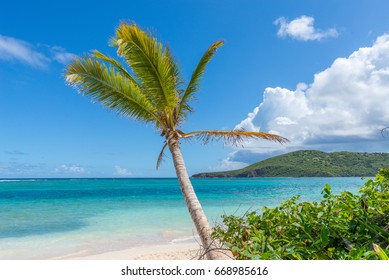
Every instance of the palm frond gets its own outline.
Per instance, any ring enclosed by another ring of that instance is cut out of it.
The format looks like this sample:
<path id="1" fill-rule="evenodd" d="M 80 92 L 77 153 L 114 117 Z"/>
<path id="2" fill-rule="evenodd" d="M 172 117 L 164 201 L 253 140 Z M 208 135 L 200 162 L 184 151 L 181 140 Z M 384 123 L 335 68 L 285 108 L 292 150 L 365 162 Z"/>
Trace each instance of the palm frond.
<path id="1" fill-rule="evenodd" d="M 234 146 L 238 146 L 243 144 L 245 140 L 253 139 L 254 140 L 261 140 L 259 139 L 266 140 L 276 142 L 283 144 L 289 142 L 289 140 L 285 138 L 275 134 L 266 133 L 262 132 L 255 132 L 240 130 L 225 131 L 217 130 L 202 130 L 200 131 L 196 131 L 185 134 L 184 138 L 187 137 L 195 137 L 202 141 L 206 144 L 212 141 L 217 141 L 222 140 L 226 144 L 230 144 Z"/>
<path id="2" fill-rule="evenodd" d="M 142 30 L 135 24 L 130 24 L 122 23 L 116 31 L 116 37 L 112 39 L 112 44 L 118 48 L 118 54 L 126 59 L 136 77 L 141 83 L 143 88 L 147 88 L 148 95 L 150 94 L 153 104 L 158 108 L 162 108 L 172 113 L 172 108 L 176 107 L 179 97 L 177 92 L 181 81 L 178 66 L 167 47 L 163 48 L 162 44 L 154 37 L 150 34 Z"/>
<path id="3" fill-rule="evenodd" d="M 200 85 L 201 79 L 205 71 L 206 66 L 215 54 L 218 48 L 224 44 L 223 41 L 217 41 L 210 46 L 203 55 L 201 59 L 193 72 L 190 80 L 186 89 L 181 98 L 179 108 L 176 113 L 176 117 L 181 115 L 186 111 L 191 113 L 192 109 L 189 105 L 189 103 L 194 97 L 194 93 L 198 90 Z"/>
<path id="4" fill-rule="evenodd" d="M 116 111 L 120 114 L 145 122 L 153 122 L 158 126 L 161 121 L 155 113 L 155 109 L 138 86 L 134 84 L 131 80 L 119 73 L 114 66 L 108 67 L 103 63 L 101 63 L 97 60 L 89 58 L 77 58 L 67 68 L 65 74 L 67 83 L 77 88 L 80 92 L 89 96 L 94 100 L 97 100 L 104 105 Z"/>
<path id="5" fill-rule="evenodd" d="M 164 155 L 164 151 L 168 144 L 167 143 L 166 141 L 164 145 L 162 148 L 157 160 L 156 169 L 158 170 L 163 160 Z"/>
<path id="6" fill-rule="evenodd" d="M 134 77 L 132 77 L 130 73 L 122 66 L 120 62 L 113 58 L 106 55 L 102 53 L 97 50 L 93 50 L 95 51 L 92 51 L 91 57 L 93 57 L 104 61 L 108 63 L 116 68 L 118 72 L 131 81 L 134 85 L 140 86 Z"/>

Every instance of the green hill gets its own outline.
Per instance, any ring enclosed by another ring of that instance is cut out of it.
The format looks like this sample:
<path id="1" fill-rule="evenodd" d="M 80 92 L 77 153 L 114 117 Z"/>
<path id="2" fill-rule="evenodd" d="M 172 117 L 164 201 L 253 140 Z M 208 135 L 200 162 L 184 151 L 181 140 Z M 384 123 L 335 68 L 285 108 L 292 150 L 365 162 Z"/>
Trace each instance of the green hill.
<path id="1" fill-rule="evenodd" d="M 223 172 L 202 173 L 193 175 L 193 177 L 347 177 L 374 176 L 380 168 L 384 167 L 389 168 L 389 153 L 370 153 L 338 152 L 328 153 L 312 150 L 301 150 L 273 157 L 248 166 L 242 169 Z"/>

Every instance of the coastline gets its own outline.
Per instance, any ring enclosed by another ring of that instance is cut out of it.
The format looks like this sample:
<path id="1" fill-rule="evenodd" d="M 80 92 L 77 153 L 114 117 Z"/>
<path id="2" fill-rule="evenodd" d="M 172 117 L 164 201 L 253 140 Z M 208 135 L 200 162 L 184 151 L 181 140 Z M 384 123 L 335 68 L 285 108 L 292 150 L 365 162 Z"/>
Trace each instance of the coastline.
<path id="1" fill-rule="evenodd" d="M 0 183 L 0 211 L 3 215 L 0 225 L 0 260 L 98 259 L 126 260 L 139 259 L 195 259 L 200 246 L 176 179 L 153 180 L 147 179 L 115 180 L 68 180 L 7 181 Z M 321 190 L 325 183 L 330 184 L 335 194 L 344 191 L 356 192 L 361 184 L 360 178 L 327 178 L 269 179 L 261 178 L 240 180 L 230 178 L 226 180 L 208 179 L 192 180 L 210 222 L 214 225 L 220 223 L 222 215 L 243 215 L 247 210 L 256 211 L 264 206 L 270 207 L 278 205 L 281 201 L 300 194 L 303 201 L 313 201 L 322 198 Z"/>

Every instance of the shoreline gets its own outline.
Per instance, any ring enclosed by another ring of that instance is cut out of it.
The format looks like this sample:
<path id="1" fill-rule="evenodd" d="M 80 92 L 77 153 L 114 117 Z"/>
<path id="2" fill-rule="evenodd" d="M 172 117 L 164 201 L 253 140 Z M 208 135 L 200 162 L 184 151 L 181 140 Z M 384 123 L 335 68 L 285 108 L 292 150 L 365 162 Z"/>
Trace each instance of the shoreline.
<path id="1" fill-rule="evenodd" d="M 0 182 L 2 196 L 11 198 L 3 200 L 0 206 L 3 218 L 0 224 L 0 259 L 7 260 L 89 259 L 114 259 L 123 260 L 140 258 L 157 259 L 175 258 L 180 259 L 193 259 L 195 254 L 178 257 L 154 255 L 193 250 L 198 250 L 200 246 L 187 209 L 178 188 L 176 180 L 148 180 L 123 182 L 114 180 L 109 182 L 104 180 L 57 181 L 15 182 Z M 248 211 L 257 211 L 264 206 L 270 207 L 277 206 L 281 201 L 300 194 L 303 201 L 313 201 L 322 197 L 321 190 L 325 183 L 330 183 L 334 194 L 343 191 L 357 192 L 361 184 L 361 180 L 346 178 L 339 179 L 329 178 L 302 179 L 291 180 L 256 180 L 246 179 L 241 181 L 227 180 L 218 181 L 202 179 L 196 183 L 197 192 L 202 199 L 204 211 L 212 225 L 218 225 L 222 220 L 222 215 L 242 215 Z M 184 245 L 192 242 L 194 245 Z"/>

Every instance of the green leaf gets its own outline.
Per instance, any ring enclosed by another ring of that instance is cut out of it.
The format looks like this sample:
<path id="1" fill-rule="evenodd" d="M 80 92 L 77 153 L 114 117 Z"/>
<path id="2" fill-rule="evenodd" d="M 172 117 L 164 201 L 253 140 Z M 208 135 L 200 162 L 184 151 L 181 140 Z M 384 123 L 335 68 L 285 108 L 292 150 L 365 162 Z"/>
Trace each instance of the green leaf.
<path id="1" fill-rule="evenodd" d="M 296 222 L 295 221 L 292 225 L 299 228 L 303 228 L 304 227 L 300 224 Z"/>
<path id="2" fill-rule="evenodd" d="M 330 232 L 328 228 L 326 227 L 324 227 L 321 232 L 320 236 L 321 242 L 323 246 L 323 247 L 327 246 L 327 245 L 329 241 L 329 234 Z"/>
<path id="3" fill-rule="evenodd" d="M 325 186 L 322 190 L 322 195 L 324 192 L 324 197 L 327 198 L 331 193 L 331 187 L 327 184 L 325 184 Z"/>

